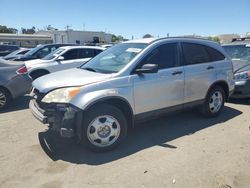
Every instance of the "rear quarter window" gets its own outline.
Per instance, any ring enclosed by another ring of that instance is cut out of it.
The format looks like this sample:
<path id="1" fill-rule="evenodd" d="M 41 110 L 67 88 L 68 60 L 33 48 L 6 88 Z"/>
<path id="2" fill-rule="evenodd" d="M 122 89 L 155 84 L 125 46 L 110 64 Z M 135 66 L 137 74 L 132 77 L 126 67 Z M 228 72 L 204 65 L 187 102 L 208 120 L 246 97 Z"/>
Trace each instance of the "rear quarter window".
<path id="1" fill-rule="evenodd" d="M 211 61 L 220 61 L 225 59 L 225 57 L 222 53 L 215 49 L 207 46 L 206 48 L 209 54 Z"/>

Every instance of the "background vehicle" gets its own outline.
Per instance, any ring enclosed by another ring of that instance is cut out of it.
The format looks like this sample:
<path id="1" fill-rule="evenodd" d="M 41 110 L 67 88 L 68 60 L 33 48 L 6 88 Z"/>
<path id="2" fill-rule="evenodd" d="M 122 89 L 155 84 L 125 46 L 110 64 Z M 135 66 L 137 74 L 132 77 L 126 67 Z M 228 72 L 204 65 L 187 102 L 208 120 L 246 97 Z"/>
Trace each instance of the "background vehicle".
<path id="1" fill-rule="evenodd" d="M 109 48 L 113 46 L 113 44 L 103 44 L 101 45 L 100 46 L 100 47 L 107 48 Z"/>
<path id="2" fill-rule="evenodd" d="M 227 100 L 234 88 L 232 65 L 231 61 L 219 44 L 207 40 L 183 38 L 174 38 L 154 39 L 150 38 L 136 41 L 131 41 L 116 45 L 104 51 L 79 68 L 71 69 L 50 74 L 40 78 L 33 82 L 33 91 L 34 99 L 30 103 L 30 107 L 34 116 L 42 122 L 50 124 L 50 128 L 59 131 L 62 137 L 68 137 L 76 136 L 82 144 L 95 151 L 104 151 L 112 149 L 120 143 L 125 138 L 129 126 L 133 127 L 135 121 L 140 121 L 148 118 L 157 117 L 168 112 L 177 111 L 192 107 L 199 107 L 202 114 L 208 117 L 214 117 L 218 115 L 223 108 L 225 100 Z"/>
<path id="3" fill-rule="evenodd" d="M 58 48 L 64 46 L 75 46 L 75 44 L 47 44 L 45 45 L 39 45 L 35 48 L 34 48 L 27 53 L 23 55 L 13 59 L 11 60 L 15 61 L 25 61 L 35 59 L 40 59 L 44 57 Z"/>
<path id="4" fill-rule="evenodd" d="M 7 60 L 11 60 L 17 58 L 21 55 L 23 55 L 30 51 L 32 49 L 23 48 L 19 48 L 21 49 L 16 50 L 9 54 L 1 58 Z"/>
<path id="5" fill-rule="evenodd" d="M 1 110 L 7 107 L 11 101 L 13 99 L 28 93 L 30 92 L 32 79 L 28 76 L 27 71 L 27 70 L 23 65 L 21 66 L 12 65 L 0 63 L 0 110 Z"/>
<path id="6" fill-rule="evenodd" d="M 93 47 L 87 46 L 65 46 L 59 48 L 48 55 L 41 59 L 32 60 L 24 62 L 27 68 L 30 76 L 34 79 L 49 73 L 66 69 L 78 67 L 92 58 L 104 50 L 106 49 L 104 48 L 99 47 L 91 46 Z"/>
<path id="7" fill-rule="evenodd" d="M 19 49 L 19 47 L 14 45 L 0 45 L 0 57 L 3 56 L 5 56 L 9 54 L 14 51 Z"/>
<path id="8" fill-rule="evenodd" d="M 250 98 L 250 38 L 248 39 L 243 38 L 245 39 L 243 40 L 238 39 L 231 43 L 226 45 L 223 45 L 223 47 L 228 54 L 232 59 L 233 63 L 234 74 L 235 84 L 235 91 L 233 95 L 232 94 L 232 98 Z"/>

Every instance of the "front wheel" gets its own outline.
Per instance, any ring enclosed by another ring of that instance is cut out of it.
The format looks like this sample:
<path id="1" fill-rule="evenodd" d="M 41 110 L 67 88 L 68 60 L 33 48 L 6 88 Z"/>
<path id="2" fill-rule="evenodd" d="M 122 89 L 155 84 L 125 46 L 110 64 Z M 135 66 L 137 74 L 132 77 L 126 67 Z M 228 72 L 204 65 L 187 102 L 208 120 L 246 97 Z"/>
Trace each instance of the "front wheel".
<path id="1" fill-rule="evenodd" d="M 111 105 L 105 104 L 97 105 L 86 112 L 83 123 L 83 131 L 82 144 L 86 146 L 91 150 L 96 152 L 107 151 L 112 149 L 120 144 L 122 140 L 126 137 L 127 131 L 127 123 L 126 119 L 121 111 L 116 107 Z"/>
<path id="2" fill-rule="evenodd" d="M 204 116 L 209 117 L 215 117 L 220 114 L 221 110 L 223 109 L 225 101 L 225 92 L 222 87 L 217 86 L 213 88 L 212 88 L 207 95 L 207 96 L 204 103 L 201 107 L 201 112 Z"/>

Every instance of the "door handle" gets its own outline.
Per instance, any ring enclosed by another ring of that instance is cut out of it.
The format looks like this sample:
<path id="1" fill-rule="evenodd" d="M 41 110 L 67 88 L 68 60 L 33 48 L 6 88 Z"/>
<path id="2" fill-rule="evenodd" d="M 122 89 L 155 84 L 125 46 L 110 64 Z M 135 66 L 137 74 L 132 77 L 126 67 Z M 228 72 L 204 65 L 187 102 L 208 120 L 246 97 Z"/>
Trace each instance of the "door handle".
<path id="1" fill-rule="evenodd" d="M 207 70 L 211 70 L 215 68 L 213 66 L 209 66 L 208 65 Z"/>
<path id="2" fill-rule="evenodd" d="M 171 74 L 173 75 L 178 75 L 184 73 L 181 71 L 176 71 Z"/>

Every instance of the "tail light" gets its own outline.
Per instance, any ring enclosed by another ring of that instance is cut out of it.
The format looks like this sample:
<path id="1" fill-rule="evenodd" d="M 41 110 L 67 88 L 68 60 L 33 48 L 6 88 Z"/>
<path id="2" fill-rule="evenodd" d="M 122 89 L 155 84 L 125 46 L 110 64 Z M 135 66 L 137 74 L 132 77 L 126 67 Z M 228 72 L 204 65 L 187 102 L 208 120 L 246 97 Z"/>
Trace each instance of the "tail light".
<path id="1" fill-rule="evenodd" d="M 23 66 L 19 68 L 16 72 L 18 74 L 27 74 L 28 72 L 27 68 L 25 67 L 27 66 Z"/>

